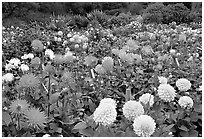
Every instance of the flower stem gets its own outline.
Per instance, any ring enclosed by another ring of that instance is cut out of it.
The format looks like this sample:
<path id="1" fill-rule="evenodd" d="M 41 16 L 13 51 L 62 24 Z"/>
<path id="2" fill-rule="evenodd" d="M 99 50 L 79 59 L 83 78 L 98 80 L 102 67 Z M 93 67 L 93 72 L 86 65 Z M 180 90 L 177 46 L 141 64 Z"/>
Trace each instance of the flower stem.
<path id="1" fill-rule="evenodd" d="M 20 132 L 20 119 L 18 115 L 18 129 Z"/>
<path id="2" fill-rule="evenodd" d="M 51 78 L 49 73 L 49 78 L 48 83 L 49 81 L 48 94 L 48 118 L 50 114 L 50 98 L 51 84 L 50 80 Z"/>

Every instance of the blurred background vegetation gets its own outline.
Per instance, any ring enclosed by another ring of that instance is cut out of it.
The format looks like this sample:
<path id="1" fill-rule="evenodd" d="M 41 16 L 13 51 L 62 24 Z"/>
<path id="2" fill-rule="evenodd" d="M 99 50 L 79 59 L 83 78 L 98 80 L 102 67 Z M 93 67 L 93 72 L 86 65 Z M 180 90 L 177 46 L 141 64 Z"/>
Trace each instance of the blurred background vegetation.
<path id="1" fill-rule="evenodd" d="M 162 19 L 157 18 L 157 22 L 163 22 L 166 18 L 167 15 L 163 15 L 163 11 L 159 8 L 165 7 L 164 9 L 169 15 L 169 10 L 177 10 L 178 13 L 180 10 L 180 15 L 185 9 L 186 13 L 182 16 L 192 16 L 190 20 L 194 20 L 195 17 L 202 16 L 202 2 L 183 2 L 178 6 L 171 6 L 179 3 L 173 2 L 165 2 L 161 3 L 149 2 L 79 2 L 41 2 L 2 2 L 2 20 L 4 26 L 17 26 L 21 24 L 25 24 L 33 21 L 46 22 L 50 20 L 50 16 L 57 15 L 76 15 L 85 16 L 94 10 L 98 10 L 101 11 L 107 15 L 117 16 L 121 13 L 129 13 L 132 15 L 142 15 L 148 19 L 148 22 L 152 22 L 152 19 L 148 18 L 152 17 L 152 9 L 154 9 L 153 12 L 156 17 L 158 17 L 158 12 L 162 13 Z M 174 17 L 179 15 L 177 13 L 173 13 L 171 12 Z M 183 19 L 182 18 L 181 22 L 189 22 Z M 168 18 L 168 22 L 173 21 Z M 156 16 L 155 14 L 156 10 Z M 160 17 L 161 13 L 159 16 Z M 162 7 L 161 6 L 162 3 Z"/>

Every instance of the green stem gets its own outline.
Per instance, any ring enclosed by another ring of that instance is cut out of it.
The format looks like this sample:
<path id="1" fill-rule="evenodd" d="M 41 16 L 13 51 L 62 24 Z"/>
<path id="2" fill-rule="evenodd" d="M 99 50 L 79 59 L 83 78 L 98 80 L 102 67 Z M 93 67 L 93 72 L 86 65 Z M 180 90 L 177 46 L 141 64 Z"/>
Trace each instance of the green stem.
<path id="1" fill-rule="evenodd" d="M 48 118 L 50 114 L 50 92 L 51 88 L 50 77 L 50 73 L 49 75 L 49 81 L 48 94 Z"/>
<path id="2" fill-rule="evenodd" d="M 18 128 L 20 132 L 20 119 L 18 115 Z"/>

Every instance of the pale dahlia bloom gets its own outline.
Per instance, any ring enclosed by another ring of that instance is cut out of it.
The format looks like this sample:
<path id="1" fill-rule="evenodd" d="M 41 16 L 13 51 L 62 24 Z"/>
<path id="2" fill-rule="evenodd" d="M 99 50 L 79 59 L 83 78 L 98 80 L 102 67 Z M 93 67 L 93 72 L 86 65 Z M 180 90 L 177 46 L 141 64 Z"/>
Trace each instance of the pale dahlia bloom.
<path id="1" fill-rule="evenodd" d="M 158 88 L 158 94 L 161 99 L 167 102 L 173 101 L 176 95 L 175 90 L 171 85 L 167 84 L 160 84 Z"/>
<path id="2" fill-rule="evenodd" d="M 95 71 L 99 74 L 104 74 L 106 71 L 105 70 L 101 64 L 99 64 L 95 67 Z"/>
<path id="3" fill-rule="evenodd" d="M 178 79 L 176 82 L 176 85 L 180 91 L 186 91 L 190 89 L 191 88 L 191 84 L 190 81 L 184 78 L 180 78 L 182 79 Z"/>
<path id="4" fill-rule="evenodd" d="M 29 69 L 28 65 L 23 64 L 22 63 L 20 67 L 22 71 L 28 71 Z"/>
<path id="5" fill-rule="evenodd" d="M 25 113 L 28 120 L 28 125 L 35 128 L 40 129 L 45 127 L 47 125 L 45 125 L 47 122 L 47 117 L 44 112 L 41 111 L 37 108 L 32 108 L 30 109 Z"/>
<path id="6" fill-rule="evenodd" d="M 102 59 L 102 64 L 103 68 L 107 71 L 112 71 L 113 70 L 114 62 L 112 58 L 110 57 L 104 57 L 103 61 Z"/>
<path id="7" fill-rule="evenodd" d="M 167 84 L 167 80 L 168 82 L 167 78 L 166 78 L 162 76 L 158 77 L 160 85 L 161 84 Z"/>
<path id="8" fill-rule="evenodd" d="M 111 105 L 104 105 L 106 104 L 102 105 L 96 108 L 95 112 L 93 114 L 93 118 L 95 122 L 99 124 L 104 126 L 108 126 L 112 124 L 114 124 L 112 123 L 116 120 L 117 114 L 115 107 Z"/>
<path id="9" fill-rule="evenodd" d="M 58 31 L 58 35 L 61 36 L 63 35 L 63 32 L 62 31 Z"/>
<path id="10" fill-rule="evenodd" d="M 133 129 L 138 136 L 147 137 L 149 137 L 154 133 L 156 126 L 155 120 L 151 117 L 147 115 L 142 115 L 134 119 L 133 128 Z"/>
<path id="11" fill-rule="evenodd" d="M 117 105 L 115 101 L 116 100 L 114 100 L 110 98 L 105 98 L 101 100 L 99 106 L 108 105 L 110 105 L 116 108 L 116 104 Z"/>
<path id="12" fill-rule="evenodd" d="M 8 73 L 2 76 L 2 80 L 6 82 L 10 82 L 14 80 L 14 77 L 12 73 Z"/>
<path id="13" fill-rule="evenodd" d="M 53 60 L 55 56 L 53 51 L 50 49 L 46 49 L 45 54 L 45 55 L 49 56 L 49 58 Z"/>
<path id="14" fill-rule="evenodd" d="M 144 109 L 140 102 L 136 102 L 136 101 L 131 100 L 127 102 L 126 102 L 123 107 L 123 114 L 128 120 L 132 121 L 137 117 L 143 114 L 144 114 Z"/>
<path id="15" fill-rule="evenodd" d="M 14 65 L 15 67 L 19 67 L 18 66 L 21 62 L 18 58 L 14 58 L 10 60 L 9 63 Z"/>
<path id="16" fill-rule="evenodd" d="M 180 97 L 180 98 L 178 102 L 179 104 L 182 108 L 186 108 L 189 109 L 193 107 L 193 102 L 192 98 L 191 98 L 188 96 L 184 96 Z"/>
<path id="17" fill-rule="evenodd" d="M 27 53 L 27 58 L 33 59 L 34 58 L 34 54 L 30 53 L 28 55 Z"/>
<path id="18" fill-rule="evenodd" d="M 154 96 L 148 93 L 145 94 L 144 93 L 141 97 L 140 95 L 139 102 L 140 102 L 146 105 L 149 105 L 151 107 L 154 103 Z"/>
<path id="19" fill-rule="evenodd" d="M 15 66 L 13 64 L 9 63 L 5 65 L 5 69 L 6 71 L 10 71 L 10 70 L 15 68 Z"/>
<path id="20" fill-rule="evenodd" d="M 10 112 L 14 114 L 22 114 L 26 112 L 28 110 L 29 106 L 28 102 L 25 100 L 24 100 L 19 99 L 15 100 L 11 103 L 10 108 Z"/>

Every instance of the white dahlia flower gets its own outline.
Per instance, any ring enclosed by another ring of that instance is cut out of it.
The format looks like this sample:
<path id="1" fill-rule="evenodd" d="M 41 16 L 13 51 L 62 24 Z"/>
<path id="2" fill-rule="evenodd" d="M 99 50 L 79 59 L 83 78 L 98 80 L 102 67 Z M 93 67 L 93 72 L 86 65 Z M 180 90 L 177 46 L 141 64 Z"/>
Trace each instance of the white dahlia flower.
<path id="1" fill-rule="evenodd" d="M 178 102 L 179 104 L 182 108 L 186 108 L 189 109 L 193 107 L 193 101 L 191 97 L 187 96 L 183 96 L 181 97 L 180 98 Z"/>
<path id="2" fill-rule="evenodd" d="M 158 94 L 161 99 L 167 102 L 173 101 L 176 95 L 175 90 L 171 85 L 167 84 L 160 84 L 158 88 Z"/>
<path id="3" fill-rule="evenodd" d="M 8 73 L 2 76 L 2 80 L 6 82 L 10 82 L 14 80 L 14 77 L 12 73 Z"/>
<path id="4" fill-rule="evenodd" d="M 156 124 L 153 118 L 147 115 L 142 115 L 136 118 L 135 119 L 133 124 L 133 128 L 135 132 L 135 134 L 137 134 L 139 136 L 145 137 L 149 137 L 154 133 L 156 126 Z"/>
<path id="5" fill-rule="evenodd" d="M 116 104 L 117 105 L 115 101 L 116 100 L 114 100 L 111 98 L 105 98 L 101 100 L 99 106 L 99 107 L 105 105 L 110 105 L 114 107 L 115 108 L 116 108 Z"/>
<path id="6" fill-rule="evenodd" d="M 149 105 L 151 107 L 154 103 L 154 96 L 148 93 L 145 94 L 144 93 L 141 97 L 140 95 L 139 102 L 140 102 L 146 105 Z"/>
<path id="7" fill-rule="evenodd" d="M 27 58 L 33 59 L 34 58 L 34 54 L 30 53 L 27 55 Z"/>
<path id="8" fill-rule="evenodd" d="M 167 80 L 168 82 L 167 78 L 166 78 L 162 76 L 158 77 L 160 85 L 161 84 L 167 84 Z"/>
<path id="9" fill-rule="evenodd" d="M 55 56 L 53 51 L 50 49 L 46 49 L 45 54 L 45 55 L 49 56 L 50 59 L 54 59 Z"/>
<path id="10" fill-rule="evenodd" d="M 20 64 L 22 65 L 20 67 L 22 71 L 28 71 L 29 70 L 29 66 L 24 64 Z"/>
<path id="11" fill-rule="evenodd" d="M 21 62 L 18 58 L 14 58 L 10 60 L 9 63 L 14 65 L 15 67 L 19 67 L 18 66 Z"/>
<path id="12" fill-rule="evenodd" d="M 144 114 L 144 109 L 140 102 L 136 102 L 136 101 L 131 100 L 127 102 L 126 102 L 123 107 L 123 114 L 128 120 L 132 121 L 137 117 L 143 114 Z"/>
<path id="13" fill-rule="evenodd" d="M 96 108 L 95 112 L 93 114 L 93 118 L 95 122 L 99 124 L 104 126 L 108 126 L 112 124 L 114 124 L 112 123 L 116 120 L 117 114 L 115 107 L 110 105 L 104 105 L 106 104 L 102 105 Z"/>
<path id="14" fill-rule="evenodd" d="M 186 91 L 190 89 L 191 88 L 191 84 L 190 81 L 184 78 L 180 78 L 182 79 L 178 79 L 176 82 L 176 85 L 180 91 Z"/>
<path id="15" fill-rule="evenodd" d="M 5 65 L 5 70 L 8 71 L 9 71 L 15 68 L 15 66 L 13 64 L 9 63 Z"/>

